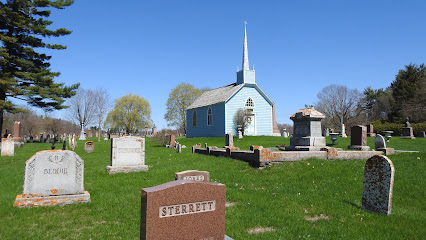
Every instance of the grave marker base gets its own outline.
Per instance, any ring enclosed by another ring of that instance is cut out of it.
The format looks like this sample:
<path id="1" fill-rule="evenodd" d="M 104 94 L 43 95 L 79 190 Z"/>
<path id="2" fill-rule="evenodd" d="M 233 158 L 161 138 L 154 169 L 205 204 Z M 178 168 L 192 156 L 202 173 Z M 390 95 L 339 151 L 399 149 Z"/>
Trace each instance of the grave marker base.
<path id="1" fill-rule="evenodd" d="M 349 148 L 347 149 L 351 149 L 365 151 L 370 151 L 370 147 L 369 146 L 355 145 L 351 145 L 347 147 Z"/>
<path id="2" fill-rule="evenodd" d="M 24 197 L 21 195 L 17 195 L 15 202 L 13 205 L 14 207 L 23 208 L 41 207 L 46 206 L 61 206 L 70 204 L 83 203 L 91 202 L 90 194 L 88 191 L 84 191 L 84 194 L 66 195 L 53 196 L 39 197 Z"/>
<path id="3" fill-rule="evenodd" d="M 148 171 L 148 165 L 138 165 L 134 166 L 107 166 L 106 169 L 109 174 L 124 173 L 137 172 L 146 171 L 144 172 Z"/>

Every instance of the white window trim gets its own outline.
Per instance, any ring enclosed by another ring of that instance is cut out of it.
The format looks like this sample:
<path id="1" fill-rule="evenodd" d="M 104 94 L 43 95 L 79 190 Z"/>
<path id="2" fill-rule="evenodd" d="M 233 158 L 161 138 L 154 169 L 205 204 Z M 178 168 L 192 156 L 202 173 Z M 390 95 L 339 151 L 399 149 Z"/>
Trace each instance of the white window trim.
<path id="1" fill-rule="evenodd" d="M 247 98 L 244 103 L 244 107 L 246 108 L 253 109 L 255 108 L 255 103 L 252 97 L 250 96 L 248 97 Z M 246 106 L 246 104 L 249 99 L 251 99 L 251 101 L 253 104 L 253 106 Z"/>

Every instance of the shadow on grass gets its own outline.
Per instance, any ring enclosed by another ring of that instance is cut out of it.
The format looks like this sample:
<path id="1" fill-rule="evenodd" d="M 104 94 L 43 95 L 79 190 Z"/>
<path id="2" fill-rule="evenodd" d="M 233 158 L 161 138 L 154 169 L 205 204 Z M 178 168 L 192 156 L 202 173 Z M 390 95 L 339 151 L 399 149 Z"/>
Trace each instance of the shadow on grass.
<path id="1" fill-rule="evenodd" d="M 348 204 L 356 208 L 361 209 L 362 209 L 361 206 L 358 205 L 354 203 L 347 200 L 343 200 L 342 202 L 346 204 Z"/>

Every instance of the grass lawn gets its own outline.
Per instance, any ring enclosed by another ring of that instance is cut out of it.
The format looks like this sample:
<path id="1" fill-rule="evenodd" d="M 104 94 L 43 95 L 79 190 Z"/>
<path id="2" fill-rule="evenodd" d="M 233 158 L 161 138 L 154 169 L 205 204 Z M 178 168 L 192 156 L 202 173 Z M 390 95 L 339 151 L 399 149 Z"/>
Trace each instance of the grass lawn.
<path id="1" fill-rule="evenodd" d="M 174 180 L 174 172 L 192 169 L 209 171 L 211 180 L 225 184 L 227 188 L 227 202 L 236 204 L 226 208 L 226 234 L 234 239 L 291 239 L 302 238 L 325 239 L 426 239 L 426 202 L 425 198 L 426 138 L 408 139 L 393 138 L 386 144 L 398 150 L 417 150 L 421 153 L 400 153 L 389 156 L 395 167 L 392 215 L 388 216 L 373 214 L 360 209 L 363 181 L 363 168 L 366 160 L 324 160 L 312 159 L 295 162 L 286 162 L 259 169 L 252 168 L 245 162 L 226 158 L 201 155 L 191 153 L 191 146 L 198 143 L 206 143 L 210 146 L 224 147 L 224 137 L 219 138 L 178 138 L 177 141 L 187 146 L 180 154 L 171 149 L 164 148 L 157 142 L 147 139 L 146 144 L 146 163 L 150 168 L 148 172 L 108 175 L 105 168 L 110 163 L 110 141 L 97 142 L 95 138 L 89 140 L 95 141 L 95 153 L 84 153 L 83 149 L 84 141 L 79 141 L 75 151 L 85 162 L 85 188 L 91 195 L 92 203 L 70 205 L 59 207 L 45 207 L 22 209 L 12 207 L 16 196 L 22 193 L 25 161 L 38 151 L 50 149 L 50 144 L 27 143 L 23 148 L 15 149 L 15 157 L 0 157 L 0 239 L 139 239 L 140 215 L 140 188 L 150 187 Z M 246 137 L 241 140 L 234 139 L 234 145 L 243 149 L 249 149 L 249 145 L 261 145 L 265 147 L 271 147 L 282 144 L 289 145 L 289 139 L 278 137 Z M 350 143 L 350 138 L 338 138 L 336 147 L 346 148 Z M 368 138 L 369 147 L 374 148 L 374 138 Z M 251 233 L 256 231 L 266 230 L 262 233 Z M 327 137 L 327 145 L 332 142 Z"/>

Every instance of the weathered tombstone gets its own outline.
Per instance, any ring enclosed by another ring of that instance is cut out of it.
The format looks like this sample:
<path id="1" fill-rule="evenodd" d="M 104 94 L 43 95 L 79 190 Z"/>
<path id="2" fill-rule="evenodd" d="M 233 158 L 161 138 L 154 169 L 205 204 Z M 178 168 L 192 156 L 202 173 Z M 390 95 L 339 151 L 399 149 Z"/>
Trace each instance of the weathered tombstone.
<path id="1" fill-rule="evenodd" d="M 351 127 L 351 145 L 347 147 L 349 148 L 347 149 L 355 149 L 359 150 L 366 151 L 370 150 L 370 148 L 371 147 L 367 146 L 367 130 L 366 126 L 357 125 L 359 126 L 355 126 Z"/>
<path id="2" fill-rule="evenodd" d="M 425 131 L 420 131 L 417 135 L 418 137 L 423 138 L 425 137 Z"/>
<path id="3" fill-rule="evenodd" d="M 84 150 L 86 153 L 90 153 L 94 152 L 94 147 L 95 145 L 93 141 L 87 141 L 85 144 Z"/>
<path id="4" fill-rule="evenodd" d="M 157 135 L 157 131 L 156 126 L 155 124 L 152 129 L 152 135 L 155 136 Z"/>
<path id="5" fill-rule="evenodd" d="M 19 121 L 15 121 L 14 124 L 13 138 L 15 142 L 21 142 L 22 139 L 20 138 L 22 137 L 21 134 L 21 123 Z"/>
<path id="6" fill-rule="evenodd" d="M 151 187 L 141 189 L 141 224 L 140 239 L 144 240 L 149 239 L 215 239 L 225 239 L 225 204 L 226 186 L 220 183 L 204 182 L 198 182 L 182 180 L 178 180 Z"/>
<path id="7" fill-rule="evenodd" d="M 362 198 L 362 209 L 376 213 L 390 215 L 391 213 L 392 201 L 392 197 L 394 177 L 395 170 L 393 164 L 389 158 L 385 156 L 379 155 L 375 155 L 367 160 L 364 170 L 364 178 Z"/>
<path id="8" fill-rule="evenodd" d="M 80 137 L 79 135 L 79 140 L 86 140 L 86 138 L 84 130 L 84 123 L 81 128 Z"/>
<path id="9" fill-rule="evenodd" d="M 174 148 L 173 149 L 175 148 L 176 136 L 172 134 L 170 137 L 170 145 L 169 143 L 170 148 Z"/>
<path id="10" fill-rule="evenodd" d="M 296 150 L 305 151 L 318 151 L 322 148 L 326 146 L 326 140 L 322 135 L 321 120 L 326 116 L 312 107 L 308 108 L 301 109 L 289 118 L 294 122 L 294 127 L 293 136 L 290 140 L 290 145 L 284 149 L 292 151 Z"/>
<path id="11" fill-rule="evenodd" d="M 179 143 L 177 143 L 177 145 L 176 149 L 177 153 L 181 153 L 182 151 L 182 145 Z"/>
<path id="12" fill-rule="evenodd" d="M 323 128 L 323 133 L 321 134 L 325 137 L 329 136 L 330 130 L 329 128 L 325 128 L 324 130 Z"/>
<path id="13" fill-rule="evenodd" d="M 232 133 L 227 133 L 225 136 L 225 146 L 233 147 L 234 146 L 233 143 L 233 137 Z"/>
<path id="14" fill-rule="evenodd" d="M 374 132 L 374 128 L 373 124 L 368 124 L 367 127 L 367 135 L 368 137 L 372 137 L 376 135 Z"/>
<path id="15" fill-rule="evenodd" d="M 106 167 L 108 174 L 135 172 L 148 171 L 148 167 L 145 163 L 145 139 L 140 137 L 130 136 L 120 137 L 112 138 L 111 143 L 111 165 Z"/>
<path id="16" fill-rule="evenodd" d="M 375 149 L 377 150 L 386 148 L 386 143 L 382 135 L 378 134 L 377 134 L 375 138 L 375 142 L 374 140 L 375 145 Z"/>
<path id="17" fill-rule="evenodd" d="M 238 130 L 238 139 L 242 139 L 243 138 L 242 131 L 240 130 Z"/>
<path id="18" fill-rule="evenodd" d="M 11 136 L 10 133 L 9 136 L 6 138 L 2 138 L 1 145 L 1 156 L 14 156 L 14 140 Z"/>
<path id="19" fill-rule="evenodd" d="M 32 135 L 30 135 L 29 140 L 30 143 L 33 143 L 34 139 Z"/>
<path id="20" fill-rule="evenodd" d="M 341 133 L 340 131 L 341 137 L 346 138 L 347 137 L 345 129 L 345 125 L 343 123 L 341 126 Z"/>
<path id="21" fill-rule="evenodd" d="M 90 194 L 84 190 L 84 161 L 74 152 L 66 150 L 51 150 L 47 151 L 42 151 L 38 152 L 27 161 L 26 160 L 24 183 L 23 188 L 23 194 L 16 197 L 14 207 L 27 207 L 50 206 L 72 204 L 82 202 L 90 202 Z"/>
<path id="22" fill-rule="evenodd" d="M 209 172 L 207 171 L 189 170 L 184 171 L 175 173 L 175 180 L 181 180 L 198 181 L 210 182 Z"/>
<path id="23" fill-rule="evenodd" d="M 89 137 L 90 139 L 93 135 L 92 131 L 90 128 L 87 132 L 88 139 Z"/>

